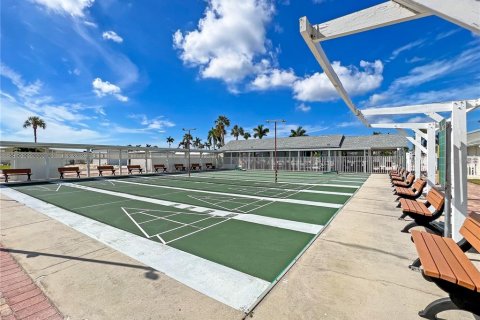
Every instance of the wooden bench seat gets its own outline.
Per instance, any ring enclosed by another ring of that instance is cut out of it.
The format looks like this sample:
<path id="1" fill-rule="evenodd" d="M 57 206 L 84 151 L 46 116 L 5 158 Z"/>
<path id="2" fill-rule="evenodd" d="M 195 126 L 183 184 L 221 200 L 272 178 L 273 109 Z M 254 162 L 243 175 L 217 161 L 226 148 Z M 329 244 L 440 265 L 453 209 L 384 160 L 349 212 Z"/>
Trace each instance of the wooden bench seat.
<path id="1" fill-rule="evenodd" d="M 213 166 L 213 163 L 205 163 L 205 167 L 208 171 L 209 169 L 212 170 L 216 168 L 214 164 Z"/>
<path id="2" fill-rule="evenodd" d="M 127 165 L 128 173 L 128 174 L 132 174 L 133 172 L 134 171 L 138 171 L 141 175 L 143 172 L 143 170 L 140 165 Z"/>
<path id="3" fill-rule="evenodd" d="M 458 309 L 468 311 L 480 316 L 480 272 L 467 257 L 464 252 L 473 246 L 478 251 L 480 251 L 480 222 L 471 217 L 467 217 L 460 231 L 464 238 L 463 244 L 457 244 L 450 238 L 446 238 L 421 231 L 413 230 L 411 234 L 419 257 L 411 266 L 412 269 L 422 266 L 422 273 L 426 280 L 436 283 L 443 290 L 449 294 L 449 298 L 443 298 L 435 301 L 427 306 L 419 315 L 428 319 L 437 319 L 436 316 L 439 312 Z M 468 246 L 464 245 L 466 242 Z"/>
<path id="4" fill-rule="evenodd" d="M 198 170 L 200 171 L 202 167 L 199 163 L 192 163 L 191 166 L 191 170 Z"/>
<path id="5" fill-rule="evenodd" d="M 443 212 L 445 199 L 444 195 L 434 188 L 431 188 L 426 197 L 426 201 L 422 202 L 415 200 L 400 198 L 400 206 L 402 209 L 403 213 L 402 217 L 410 216 L 414 221 L 406 225 L 402 232 L 409 232 L 410 229 L 417 226 L 422 226 L 438 234 L 443 234 L 443 228 L 433 221 L 437 220 L 441 216 Z M 429 210 L 430 206 L 434 211 Z"/>
<path id="6" fill-rule="evenodd" d="M 413 173 L 409 173 L 409 174 L 405 180 L 406 181 L 393 180 L 392 182 L 394 187 L 398 186 L 400 187 L 404 187 L 408 188 L 411 187 L 415 179 L 415 175 Z"/>
<path id="7" fill-rule="evenodd" d="M 99 172 L 99 176 L 103 176 L 103 171 L 111 171 L 112 175 L 115 175 L 115 171 L 116 171 L 113 165 L 100 165 L 96 167 Z"/>
<path id="8" fill-rule="evenodd" d="M 416 199 L 420 197 L 426 185 L 426 180 L 422 179 L 417 179 L 411 188 L 401 187 L 399 186 L 395 187 L 395 193 L 399 198 Z"/>
<path id="9" fill-rule="evenodd" d="M 186 169 L 184 165 L 182 164 L 174 164 L 174 167 L 176 171 L 185 171 Z"/>
<path id="10" fill-rule="evenodd" d="M 79 178 L 80 178 L 80 171 L 79 167 L 60 167 L 59 166 L 58 171 L 60 175 L 60 179 L 64 179 L 64 174 L 70 172 L 76 173 L 76 177 Z"/>
<path id="11" fill-rule="evenodd" d="M 154 169 L 157 174 L 159 170 L 162 170 L 162 172 L 167 172 L 167 169 L 165 165 L 163 164 L 154 164 Z"/>
<path id="12" fill-rule="evenodd" d="M 8 183 L 8 180 L 9 176 L 16 175 L 27 175 L 27 181 L 31 181 L 31 174 L 32 176 L 31 169 L 29 168 L 20 168 L 18 169 L 3 169 L 2 172 L 4 176 L 5 180 L 5 183 Z"/>

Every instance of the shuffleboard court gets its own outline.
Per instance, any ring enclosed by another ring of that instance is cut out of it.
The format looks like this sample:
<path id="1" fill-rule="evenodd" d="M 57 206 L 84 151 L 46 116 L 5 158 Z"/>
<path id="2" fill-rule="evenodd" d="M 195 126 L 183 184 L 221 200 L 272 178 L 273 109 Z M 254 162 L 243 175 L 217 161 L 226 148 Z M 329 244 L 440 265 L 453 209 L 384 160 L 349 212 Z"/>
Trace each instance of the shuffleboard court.
<path id="1" fill-rule="evenodd" d="M 119 177 L 115 179 L 102 178 L 64 183 L 55 182 L 16 186 L 12 188 L 16 191 L 81 216 L 144 238 L 177 251 L 188 254 L 200 264 L 206 261 L 223 267 L 235 274 L 245 274 L 253 282 L 258 281 L 258 292 L 251 292 L 248 299 L 218 298 L 218 293 L 211 294 L 215 289 L 202 291 L 185 273 L 183 282 L 182 274 L 177 271 L 175 275 L 176 279 L 228 304 L 230 300 L 233 307 L 247 309 L 253 297 L 259 297 L 266 288 L 262 283 L 274 283 L 296 259 L 364 182 L 367 175 L 349 175 L 323 174 L 307 172 L 280 173 L 278 184 L 272 182 L 273 172 L 229 171 L 196 172 L 190 179 L 186 174 Z M 206 280 L 200 274 L 197 280 L 204 285 Z M 222 283 L 212 283 L 212 287 L 220 287 Z M 225 279 L 220 281 L 235 282 L 233 275 L 231 280 Z M 169 268 L 160 271 L 169 274 Z"/>

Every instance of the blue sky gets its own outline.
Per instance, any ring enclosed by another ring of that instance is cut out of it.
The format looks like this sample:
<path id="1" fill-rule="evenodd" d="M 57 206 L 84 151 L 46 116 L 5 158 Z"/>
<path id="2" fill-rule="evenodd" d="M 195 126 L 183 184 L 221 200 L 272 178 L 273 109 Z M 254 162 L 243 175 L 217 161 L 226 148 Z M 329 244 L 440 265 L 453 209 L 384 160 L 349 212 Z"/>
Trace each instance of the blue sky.
<path id="1" fill-rule="evenodd" d="M 371 134 L 373 130 L 362 126 L 338 97 L 301 37 L 298 28 L 298 18 L 306 14 L 312 23 L 320 23 L 384 1 L 331 0 L 277 1 L 260 0 L 160 1 L 73 0 L 1 0 L 0 132 L 2 140 L 29 141 L 33 139 L 31 129 L 23 129 L 22 125 L 27 116 L 38 115 L 47 121 L 47 129 L 38 133 L 40 142 L 51 142 L 166 145 L 165 138 L 172 135 L 178 143 L 184 127 L 198 128 L 194 135 L 205 140 L 207 132 L 219 114 L 225 115 L 233 122 L 248 130 L 273 118 L 284 118 L 288 123 L 280 128 L 280 135 L 286 135 L 290 129 L 302 125 L 310 135 L 335 134 Z M 323 46 L 354 101 L 360 108 L 390 106 L 476 98 L 480 97 L 480 37 L 436 16 L 417 20 L 325 42 Z M 381 117 L 373 120 L 380 122 L 403 121 L 425 121 L 421 115 L 407 118 Z M 479 112 L 475 111 L 468 115 L 468 130 L 478 129 Z"/>

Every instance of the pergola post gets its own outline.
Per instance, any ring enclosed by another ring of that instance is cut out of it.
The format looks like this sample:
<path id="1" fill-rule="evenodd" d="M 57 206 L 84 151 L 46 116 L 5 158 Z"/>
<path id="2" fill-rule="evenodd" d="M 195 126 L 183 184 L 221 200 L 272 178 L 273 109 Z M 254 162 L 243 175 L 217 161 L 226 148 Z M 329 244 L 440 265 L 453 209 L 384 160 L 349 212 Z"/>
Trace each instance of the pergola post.
<path id="1" fill-rule="evenodd" d="M 467 144 L 466 121 L 466 105 L 465 101 L 453 102 L 451 125 L 452 132 L 451 141 L 451 162 L 453 165 L 451 167 L 452 192 L 451 209 L 452 238 L 456 241 L 463 239 L 459 232 L 459 231 L 467 215 Z"/>
<path id="2" fill-rule="evenodd" d="M 122 151 L 123 150 L 119 149 L 119 161 L 118 159 L 119 166 L 119 170 L 121 176 L 122 174 L 122 162 L 121 164 L 122 158 Z M 127 160 L 128 158 L 128 151 L 127 153 Z M 127 161 L 128 163 L 128 160 Z"/>
<path id="3" fill-rule="evenodd" d="M 415 161 L 414 168 L 416 177 L 419 178 L 421 177 L 421 165 L 422 153 L 421 149 L 417 146 L 415 144 Z M 415 140 L 420 146 L 421 144 L 421 139 L 422 139 L 421 135 L 417 132 L 415 134 Z"/>
<path id="4" fill-rule="evenodd" d="M 90 177 L 90 169 L 91 153 L 91 149 L 87 148 L 86 151 L 87 152 L 86 159 L 87 177 Z"/>
<path id="5" fill-rule="evenodd" d="M 436 134 L 435 123 L 429 123 L 427 127 L 427 191 L 429 191 L 431 187 L 434 187 L 436 183 L 436 167 L 437 163 L 436 148 Z"/>

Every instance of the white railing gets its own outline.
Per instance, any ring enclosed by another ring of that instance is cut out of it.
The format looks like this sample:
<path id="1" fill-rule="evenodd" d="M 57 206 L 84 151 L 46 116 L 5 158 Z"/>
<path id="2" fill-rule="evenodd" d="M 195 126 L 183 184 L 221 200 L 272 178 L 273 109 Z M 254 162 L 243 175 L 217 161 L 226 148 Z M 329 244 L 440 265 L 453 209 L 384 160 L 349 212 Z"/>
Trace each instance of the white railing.
<path id="1" fill-rule="evenodd" d="M 405 160 L 395 156 L 332 156 L 330 157 L 281 157 L 277 159 L 277 167 L 279 170 L 296 171 L 316 171 L 323 172 L 334 171 L 350 173 L 386 173 L 393 169 L 395 169 L 399 166 L 405 166 Z M 272 170 L 274 167 L 274 159 L 270 157 L 227 157 L 223 158 L 225 167 L 239 167 L 251 170 Z"/>
<path id="2" fill-rule="evenodd" d="M 470 178 L 480 178 L 480 157 L 478 156 L 468 156 L 467 159 L 467 177 Z"/>

